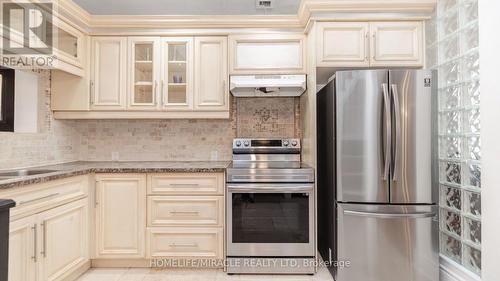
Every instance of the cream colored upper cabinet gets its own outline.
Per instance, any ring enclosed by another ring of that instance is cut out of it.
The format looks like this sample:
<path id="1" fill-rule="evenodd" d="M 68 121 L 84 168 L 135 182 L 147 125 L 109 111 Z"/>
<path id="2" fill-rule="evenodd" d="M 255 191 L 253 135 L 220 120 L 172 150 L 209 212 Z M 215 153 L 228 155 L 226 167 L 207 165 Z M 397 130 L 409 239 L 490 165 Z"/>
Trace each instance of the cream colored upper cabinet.
<path id="1" fill-rule="evenodd" d="M 145 238 L 146 216 L 146 175 L 134 174 L 99 174 L 95 176 L 97 181 L 96 190 L 96 247 L 97 245 L 96 254 L 97 258 L 140 258 L 145 257 Z"/>
<path id="2" fill-rule="evenodd" d="M 194 58 L 193 45 L 193 37 L 176 37 L 174 38 L 161 38 L 162 61 L 160 87 L 161 103 L 164 109 L 173 111 L 176 110 L 193 110 L 193 89 L 195 80 L 193 70 Z"/>
<path id="3" fill-rule="evenodd" d="M 370 63 L 369 56 L 368 40 L 369 32 L 369 23 L 363 22 L 321 22 L 317 24 L 317 66 L 322 67 L 368 67 Z"/>
<path id="4" fill-rule="evenodd" d="M 84 46 L 85 35 L 77 29 L 57 17 L 54 17 L 53 24 L 53 53 L 57 59 L 54 63 L 55 68 L 68 72 L 75 75 L 82 76 L 84 75 L 84 61 L 85 57 Z"/>
<path id="5" fill-rule="evenodd" d="M 195 92 L 195 109 L 207 111 L 229 111 L 229 92 L 227 80 L 228 78 L 227 53 L 227 37 L 196 37 L 195 40 Z"/>
<path id="6" fill-rule="evenodd" d="M 41 280 L 62 280 L 70 273 L 77 269 L 89 260 L 89 250 L 88 243 L 89 235 L 87 198 L 49 210 L 39 215 L 40 237 L 39 255 L 40 257 L 40 272 Z"/>
<path id="7" fill-rule="evenodd" d="M 129 99 L 128 108 L 134 110 L 155 110 L 159 108 L 159 98 L 158 89 L 160 77 L 161 54 L 160 49 L 161 46 L 159 37 L 128 37 L 128 59 L 129 63 L 127 68 L 128 70 L 128 93 Z"/>
<path id="8" fill-rule="evenodd" d="M 306 66 L 305 59 L 306 55 L 305 44 L 305 36 L 302 34 L 259 34 L 255 35 L 239 35 L 229 36 L 229 50 L 230 74 L 264 74 L 268 73 L 277 74 L 295 74 L 306 73 Z"/>
<path id="9" fill-rule="evenodd" d="M 8 278 L 9 281 L 36 281 L 36 266 L 39 256 L 36 246 L 38 242 L 37 232 L 39 231 L 38 226 L 36 223 L 36 216 L 33 216 L 14 221 L 10 223 L 9 243 Z"/>
<path id="10" fill-rule="evenodd" d="M 424 43 L 422 27 L 422 22 L 370 22 L 371 36 L 371 66 L 423 66 L 423 45 Z"/>
<path id="11" fill-rule="evenodd" d="M 127 45 L 127 41 L 126 37 L 93 37 L 92 42 L 91 82 L 91 110 L 123 110 L 126 106 L 126 80 L 127 58 L 126 49 Z"/>

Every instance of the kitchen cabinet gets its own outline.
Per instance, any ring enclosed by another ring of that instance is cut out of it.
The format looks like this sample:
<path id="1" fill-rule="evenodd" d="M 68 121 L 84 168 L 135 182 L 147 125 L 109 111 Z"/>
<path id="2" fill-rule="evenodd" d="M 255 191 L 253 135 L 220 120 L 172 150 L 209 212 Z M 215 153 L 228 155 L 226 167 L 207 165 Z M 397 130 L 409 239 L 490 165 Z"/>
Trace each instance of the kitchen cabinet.
<path id="1" fill-rule="evenodd" d="M 373 22 L 369 24 L 372 36 L 371 45 L 371 66 L 423 66 L 423 34 L 421 22 Z"/>
<path id="2" fill-rule="evenodd" d="M 87 199 L 83 199 L 11 222 L 9 241 L 9 281 L 51 280 L 62 280 L 87 263 L 89 259 L 88 237 L 89 233 L 88 222 L 88 206 Z"/>
<path id="3" fill-rule="evenodd" d="M 166 173 L 164 174 L 148 174 L 147 214 L 147 229 L 146 246 L 148 258 L 160 257 L 175 258 L 202 258 L 219 259 L 223 258 L 224 232 L 224 173 Z"/>
<path id="4" fill-rule="evenodd" d="M 56 119 L 112 119 L 213 118 L 229 118 L 228 62 L 227 47 L 227 37 L 222 36 L 198 37 L 112 37 L 94 36 L 91 41 L 90 78 L 86 86 L 87 77 L 76 79 L 65 74 L 57 74 L 56 79 L 52 86 L 53 93 L 51 106 Z"/>
<path id="5" fill-rule="evenodd" d="M 141 258 L 145 257 L 145 235 L 146 213 L 146 175 L 138 174 L 98 174 L 96 177 L 96 194 L 95 198 L 96 218 L 96 258 Z"/>
<path id="6" fill-rule="evenodd" d="M 60 70 L 79 76 L 84 76 L 85 61 L 85 42 L 88 38 L 83 33 L 69 24 L 57 17 L 54 17 L 53 22 L 53 54 L 56 59 L 53 64 L 54 69 Z"/>
<path id="7" fill-rule="evenodd" d="M 218 111 L 225 111 L 229 110 L 229 92 L 227 80 L 228 78 L 227 53 L 227 37 L 195 37 L 195 63 L 196 67 L 195 74 L 195 95 L 194 97 L 196 110 Z"/>
<path id="8" fill-rule="evenodd" d="M 305 38 L 304 34 L 253 34 L 251 35 L 233 35 L 229 36 L 229 50 L 230 74 L 306 74 L 306 65 L 305 61 L 306 55 Z"/>
<path id="9" fill-rule="evenodd" d="M 328 66 L 330 67 L 337 66 L 368 67 L 370 63 L 369 56 L 368 40 L 369 32 L 369 24 L 365 22 L 318 22 L 317 60 L 317 67 Z"/>
<path id="10" fill-rule="evenodd" d="M 166 257 L 177 258 L 200 258 L 223 259 L 223 232 L 222 228 L 189 228 L 181 227 L 175 228 L 171 227 L 167 228 L 163 227 L 161 228 L 149 228 L 148 233 L 149 257 L 154 258 Z"/>
<path id="11" fill-rule="evenodd" d="M 385 22 L 318 22 L 316 28 L 317 41 L 316 48 L 316 62 L 318 67 L 419 67 L 423 66 L 423 47 L 424 41 L 422 27 L 422 22 L 414 21 L 402 21 L 394 22 L 389 21 Z"/>
<path id="12" fill-rule="evenodd" d="M 37 248 L 38 238 L 36 216 L 32 216 L 14 221 L 10 223 L 9 244 L 9 255 L 8 276 L 8 280 L 13 281 L 36 281 L 36 267 L 38 260 L 38 255 Z"/>
<path id="13" fill-rule="evenodd" d="M 161 88 L 161 101 L 162 105 L 165 110 L 193 110 L 193 89 L 195 81 L 194 76 L 193 37 L 179 37 L 177 38 L 161 38 L 162 55 Z"/>
<path id="14" fill-rule="evenodd" d="M 39 249 L 40 265 L 39 269 L 41 280 L 62 280 L 67 273 L 77 269 L 78 266 L 88 261 L 89 257 L 88 236 L 89 238 L 88 215 L 88 208 L 87 199 L 64 205 L 45 212 L 39 215 L 38 219 L 40 228 L 39 234 L 40 238 L 40 245 Z"/>
<path id="15" fill-rule="evenodd" d="M 158 85 L 160 78 L 160 65 L 161 61 L 160 44 L 160 37 L 128 37 L 128 59 L 129 63 L 128 70 L 128 88 L 129 98 L 128 109 L 133 110 L 154 110 L 158 109 L 159 102 Z"/>
<path id="16" fill-rule="evenodd" d="M 127 55 L 126 51 L 127 45 L 127 37 L 93 37 L 91 45 L 92 50 L 91 73 L 91 104 L 90 108 L 93 110 L 123 110 L 126 106 L 126 75 Z"/>

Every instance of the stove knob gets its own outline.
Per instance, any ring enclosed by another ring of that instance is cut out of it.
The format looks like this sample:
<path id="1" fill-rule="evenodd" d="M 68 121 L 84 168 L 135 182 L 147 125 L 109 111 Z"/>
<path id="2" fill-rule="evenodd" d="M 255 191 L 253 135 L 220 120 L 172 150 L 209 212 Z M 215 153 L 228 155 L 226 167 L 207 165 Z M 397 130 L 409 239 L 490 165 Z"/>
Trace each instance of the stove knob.
<path id="1" fill-rule="evenodd" d="M 283 145 L 285 146 L 289 146 L 289 141 L 285 140 L 284 142 L 283 140 Z"/>
<path id="2" fill-rule="evenodd" d="M 294 140 L 293 142 L 292 140 L 292 144 L 291 142 L 292 146 L 297 146 L 298 142 Z"/>
<path id="3" fill-rule="evenodd" d="M 246 147 L 250 145 L 249 141 L 244 141 L 244 146 L 246 146 Z"/>
<path id="4" fill-rule="evenodd" d="M 241 146 L 241 141 L 236 141 L 236 146 L 239 147 Z"/>

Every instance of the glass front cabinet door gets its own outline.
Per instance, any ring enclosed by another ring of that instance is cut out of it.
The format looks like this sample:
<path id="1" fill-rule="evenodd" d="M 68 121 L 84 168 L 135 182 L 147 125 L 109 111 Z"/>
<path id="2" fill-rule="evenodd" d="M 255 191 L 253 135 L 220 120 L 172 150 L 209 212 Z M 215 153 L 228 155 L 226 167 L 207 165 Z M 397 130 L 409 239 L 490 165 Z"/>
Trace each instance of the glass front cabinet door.
<path id="1" fill-rule="evenodd" d="M 176 37 L 174 38 L 161 38 L 162 61 L 160 86 L 161 90 L 161 103 L 164 109 L 169 111 L 178 110 L 193 110 L 193 80 L 194 75 L 193 66 L 193 58 L 194 54 L 193 47 L 193 37 Z"/>
<path id="2" fill-rule="evenodd" d="M 128 49 L 129 53 L 129 91 L 129 109 L 142 110 L 155 110 L 159 108 L 159 101 L 158 94 L 160 70 L 161 59 L 160 44 L 160 39 L 156 37 L 128 37 L 129 47 Z"/>

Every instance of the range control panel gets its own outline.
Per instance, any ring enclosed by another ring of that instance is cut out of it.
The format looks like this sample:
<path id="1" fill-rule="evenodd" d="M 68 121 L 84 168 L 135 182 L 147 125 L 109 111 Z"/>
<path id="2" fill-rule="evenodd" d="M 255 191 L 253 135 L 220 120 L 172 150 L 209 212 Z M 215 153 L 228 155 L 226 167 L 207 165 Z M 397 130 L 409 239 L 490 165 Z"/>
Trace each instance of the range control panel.
<path id="1" fill-rule="evenodd" d="M 293 138 L 287 139 L 261 139 L 263 138 L 256 139 L 242 138 L 238 138 L 233 140 L 233 149 L 257 149 L 262 148 L 274 150 L 278 151 L 282 149 L 288 149 L 292 148 L 300 150 L 300 139 Z"/>

